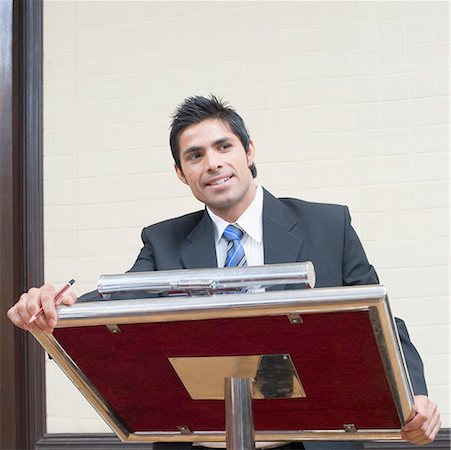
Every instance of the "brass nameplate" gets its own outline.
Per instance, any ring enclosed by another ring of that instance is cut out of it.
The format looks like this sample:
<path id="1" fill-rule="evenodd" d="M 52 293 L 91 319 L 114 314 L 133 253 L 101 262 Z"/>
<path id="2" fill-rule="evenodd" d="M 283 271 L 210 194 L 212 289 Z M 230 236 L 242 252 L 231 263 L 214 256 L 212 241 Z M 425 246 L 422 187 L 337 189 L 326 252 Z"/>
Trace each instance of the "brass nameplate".
<path id="1" fill-rule="evenodd" d="M 213 400 L 224 400 L 224 379 L 230 377 L 241 377 L 253 379 L 253 399 L 286 398 L 294 398 L 307 397 L 290 355 L 286 354 L 276 354 L 274 355 L 262 355 L 206 357 L 170 357 L 169 360 L 184 386 L 190 395 L 192 399 Z"/>

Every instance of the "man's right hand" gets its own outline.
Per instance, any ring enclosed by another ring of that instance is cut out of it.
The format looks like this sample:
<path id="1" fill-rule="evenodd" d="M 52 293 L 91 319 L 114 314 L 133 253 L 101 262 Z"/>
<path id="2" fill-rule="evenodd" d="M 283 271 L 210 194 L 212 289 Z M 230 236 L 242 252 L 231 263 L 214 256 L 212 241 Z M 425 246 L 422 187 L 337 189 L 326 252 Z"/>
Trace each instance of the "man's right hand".
<path id="1" fill-rule="evenodd" d="M 39 333 L 41 332 L 52 333 L 57 321 L 56 307 L 54 303 L 54 298 L 56 294 L 56 289 L 52 286 L 47 284 L 39 288 L 32 288 L 26 293 L 22 294 L 17 303 L 8 310 L 7 315 L 10 320 L 18 327 L 27 330 Z M 73 292 L 65 292 L 61 297 L 60 304 L 71 305 L 76 302 L 77 298 Z M 42 305 L 44 312 L 34 322 L 29 323 L 30 318 L 39 311 Z"/>

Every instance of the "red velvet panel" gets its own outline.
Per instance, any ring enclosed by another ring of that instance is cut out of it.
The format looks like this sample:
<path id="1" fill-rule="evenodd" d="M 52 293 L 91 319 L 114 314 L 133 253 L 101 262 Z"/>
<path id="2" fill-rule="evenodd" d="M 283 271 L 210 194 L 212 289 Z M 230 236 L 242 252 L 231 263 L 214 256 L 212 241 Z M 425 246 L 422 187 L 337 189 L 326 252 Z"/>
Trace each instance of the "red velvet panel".
<path id="1" fill-rule="evenodd" d="M 307 394 L 307 398 L 254 400 L 255 430 L 342 429 L 344 423 L 353 423 L 360 429 L 399 428 L 399 421 L 367 312 L 341 312 L 303 315 L 303 324 L 292 326 L 286 316 L 122 325 L 120 334 L 113 334 L 104 326 L 57 329 L 54 334 L 56 338 L 89 379 L 97 390 L 110 404 L 131 432 L 144 431 L 177 431 L 177 426 L 186 425 L 193 431 L 216 431 L 225 429 L 224 402 L 213 400 L 192 400 L 183 386 L 169 362 L 167 357 L 198 356 L 217 356 L 290 353 Z"/>

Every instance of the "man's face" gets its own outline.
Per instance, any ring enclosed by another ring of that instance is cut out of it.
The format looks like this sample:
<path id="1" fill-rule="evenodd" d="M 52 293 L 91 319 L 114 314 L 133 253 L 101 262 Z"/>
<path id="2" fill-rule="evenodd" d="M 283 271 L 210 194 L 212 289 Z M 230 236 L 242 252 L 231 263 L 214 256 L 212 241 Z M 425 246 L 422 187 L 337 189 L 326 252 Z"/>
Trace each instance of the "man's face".
<path id="1" fill-rule="evenodd" d="M 249 145 L 249 149 L 247 153 L 238 137 L 231 131 L 227 124 L 218 119 L 208 119 L 188 127 L 179 135 L 180 162 L 182 170 L 175 166 L 178 177 L 191 188 L 193 194 L 197 199 L 205 204 L 217 215 L 230 222 L 235 222 L 253 200 L 255 196 L 255 186 L 249 166 L 253 163 L 254 149 L 252 140 Z"/>

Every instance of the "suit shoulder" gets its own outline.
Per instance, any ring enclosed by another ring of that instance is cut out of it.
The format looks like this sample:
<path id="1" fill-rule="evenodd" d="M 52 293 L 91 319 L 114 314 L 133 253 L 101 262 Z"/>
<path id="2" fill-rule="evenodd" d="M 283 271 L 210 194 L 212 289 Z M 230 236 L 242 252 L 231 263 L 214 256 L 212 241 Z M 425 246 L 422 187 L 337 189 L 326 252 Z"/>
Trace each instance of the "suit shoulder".
<path id="1" fill-rule="evenodd" d="M 297 215 L 300 214 L 308 216 L 312 216 L 312 215 L 316 217 L 320 216 L 331 217 L 335 217 L 343 216 L 348 210 L 347 206 L 342 205 L 325 203 L 321 203 L 302 200 L 300 199 L 284 197 L 279 199 L 289 211 Z"/>
<path id="2" fill-rule="evenodd" d="M 282 198 L 280 200 L 287 214 L 292 217 L 296 227 L 298 227 L 306 238 L 312 241 L 320 239 L 326 247 L 339 249 L 346 232 L 349 228 L 351 221 L 350 215 L 347 207 L 342 205 L 312 202 L 291 198 Z"/>
<path id="3" fill-rule="evenodd" d="M 161 235 L 168 234 L 174 237 L 178 234 L 183 234 L 187 232 L 187 230 L 191 230 L 201 221 L 204 216 L 205 210 L 201 210 L 187 214 L 174 218 L 168 219 L 151 225 L 144 228 L 143 231 L 144 234 L 154 234 Z"/>

